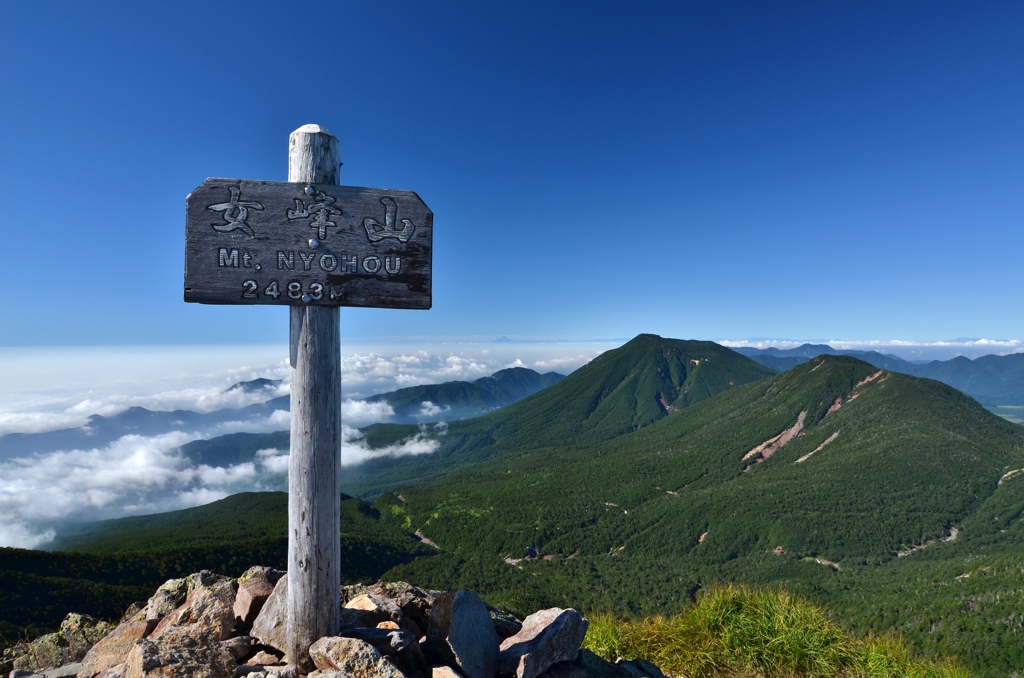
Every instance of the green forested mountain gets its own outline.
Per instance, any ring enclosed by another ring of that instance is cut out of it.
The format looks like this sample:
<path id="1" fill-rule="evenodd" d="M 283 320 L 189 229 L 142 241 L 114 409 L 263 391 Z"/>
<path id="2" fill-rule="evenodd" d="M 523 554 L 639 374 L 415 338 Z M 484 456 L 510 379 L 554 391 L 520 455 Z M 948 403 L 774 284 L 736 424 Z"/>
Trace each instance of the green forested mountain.
<path id="1" fill-rule="evenodd" d="M 998 673 L 1024 658 L 1012 641 L 1021 630 L 1019 610 L 1024 594 L 1016 578 L 1024 559 L 1021 548 L 1024 475 L 1006 475 L 1024 467 L 1024 429 L 992 415 L 973 400 L 943 384 L 879 370 L 851 357 L 820 357 L 779 376 L 738 387 L 630 433 L 594 445 L 535 448 L 501 456 L 426 487 L 399 488 L 381 496 L 376 505 L 385 519 L 424 533 L 442 547 L 441 555 L 400 566 L 388 575 L 435 585 L 444 581 L 472 587 L 513 608 L 568 603 L 635 614 L 672 611 L 686 605 L 700 588 L 722 580 L 783 586 L 840 611 L 842 620 L 860 631 L 899 629 L 925 650 L 959 653 L 977 668 Z M 788 431 L 795 433 L 804 429 L 778 450 L 763 444 Z M 516 562 L 532 547 L 541 558 Z M 992 642 L 979 643 L 978 634 L 994 634 Z"/>
<path id="2" fill-rule="evenodd" d="M 436 453 L 414 457 L 381 457 L 346 470 L 342 489 L 355 496 L 373 496 L 400 483 L 421 482 L 441 478 L 457 469 L 506 453 L 553 445 L 589 445 L 645 427 L 673 412 L 683 410 L 733 387 L 767 377 L 775 372 L 713 342 L 675 340 L 644 334 L 613 350 L 609 350 L 553 386 L 501 409 L 473 419 L 449 423 L 443 434 L 434 433 L 440 446 Z M 365 429 L 367 443 L 378 449 L 420 433 L 417 427 L 380 423 Z"/>
<path id="3" fill-rule="evenodd" d="M 565 376 L 551 371 L 543 374 L 523 367 L 512 367 L 473 381 L 456 381 L 405 388 L 367 398 L 367 402 L 387 402 L 395 412 L 397 423 L 459 419 L 477 415 L 509 404 L 563 380 Z M 424 410 L 424 403 L 431 403 L 437 410 Z"/>
<path id="4" fill-rule="evenodd" d="M 879 368 L 936 380 L 946 383 L 976 399 L 988 408 L 1008 407 L 1024 407 L 1024 354 L 987 355 L 972 360 L 962 356 L 943 361 L 936 360 L 923 363 L 910 362 L 894 356 L 871 351 L 838 351 L 827 345 L 805 344 L 793 349 L 781 350 L 773 348 L 763 349 L 741 347 L 733 349 L 764 365 L 783 372 L 820 355 L 847 355 L 856 357 Z"/>

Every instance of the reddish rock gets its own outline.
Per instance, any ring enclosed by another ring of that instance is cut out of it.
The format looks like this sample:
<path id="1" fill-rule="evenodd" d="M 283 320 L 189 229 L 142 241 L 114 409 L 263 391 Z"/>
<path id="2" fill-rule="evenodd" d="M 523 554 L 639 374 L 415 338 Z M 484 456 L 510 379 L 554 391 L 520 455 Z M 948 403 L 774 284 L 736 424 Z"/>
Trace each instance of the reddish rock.
<path id="1" fill-rule="evenodd" d="M 233 612 L 236 619 L 236 628 L 238 632 L 246 633 L 251 630 L 256 618 L 274 589 L 274 585 L 264 577 L 254 577 L 242 581 L 238 588 L 233 607 Z"/>
<path id="2" fill-rule="evenodd" d="M 520 632 L 502 642 L 500 647 L 499 672 L 503 674 L 516 674 L 517 678 L 535 678 L 557 663 L 575 660 L 586 633 L 588 622 L 577 611 L 570 609 L 553 608 L 537 612 L 527 617 Z"/>
<path id="3" fill-rule="evenodd" d="M 214 633 L 216 641 L 228 638 L 235 622 L 233 607 L 235 591 L 233 582 L 229 581 L 219 582 L 212 586 L 197 588 L 190 593 L 180 607 L 164 617 L 150 635 L 151 639 L 158 639 L 172 627 L 198 624 L 207 627 Z"/>
<path id="4" fill-rule="evenodd" d="M 95 644 L 88 652 L 82 661 L 82 667 L 79 671 L 78 678 L 91 678 L 109 669 L 125 662 L 129 652 L 135 642 L 147 636 L 156 624 L 156 620 L 139 620 L 123 622 L 113 631 Z"/>
<path id="5" fill-rule="evenodd" d="M 237 664 L 228 651 L 222 648 L 210 629 L 200 624 L 171 626 L 157 639 L 144 639 L 135 644 L 128 654 L 126 678 L 233 678 Z"/>
<path id="6" fill-rule="evenodd" d="M 308 652 L 317 668 L 322 671 L 339 671 L 353 678 L 405 678 L 401 671 L 388 658 L 383 656 L 370 644 L 358 639 L 338 637 L 325 637 L 315 641 Z"/>

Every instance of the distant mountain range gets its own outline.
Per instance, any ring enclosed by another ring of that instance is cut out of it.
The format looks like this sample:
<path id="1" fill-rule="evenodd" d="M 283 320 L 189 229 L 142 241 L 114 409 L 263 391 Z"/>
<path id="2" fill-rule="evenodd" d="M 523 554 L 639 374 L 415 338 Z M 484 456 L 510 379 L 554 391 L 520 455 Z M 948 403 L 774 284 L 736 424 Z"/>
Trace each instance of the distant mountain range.
<path id="1" fill-rule="evenodd" d="M 643 335 L 606 353 L 554 385 L 480 417 L 450 423 L 432 454 L 377 459 L 345 471 L 346 492 L 376 497 L 373 507 L 355 503 L 365 530 L 381 529 L 387 543 L 408 545 L 409 533 L 425 534 L 440 550 L 394 551 L 399 561 L 380 576 L 435 588 L 469 587 L 500 607 L 522 611 L 558 605 L 629 615 L 675 612 L 691 603 L 707 585 L 728 582 L 781 587 L 828 606 L 845 626 L 860 633 L 899 631 L 923 652 L 959 655 L 979 675 L 1007 675 L 1024 661 L 1021 572 L 1024 567 L 1024 429 L 992 414 L 949 385 L 880 368 L 852 356 L 820 354 L 780 374 L 718 344 Z M 221 563 L 254 547 L 230 527 L 231 515 L 207 522 L 180 511 L 177 517 L 137 518 L 77 528 L 60 536 L 64 548 L 129 557 L 195 542 L 196 551 L 166 557 Z M 377 448 L 422 432 L 416 425 L 386 424 L 367 428 L 366 440 Z M 264 502 L 263 494 L 232 504 L 244 523 L 248 502 Z"/>
<path id="2" fill-rule="evenodd" d="M 821 355 L 842 355 L 853 356 L 879 368 L 943 382 L 971 396 L 987 407 L 1011 406 L 1016 407 L 1024 406 L 1024 353 L 1011 354 L 1003 356 L 987 355 L 972 360 L 965 357 L 959 357 L 944 361 L 933 361 L 921 363 L 907 361 L 895 356 L 872 351 L 839 351 L 827 345 L 806 344 L 792 349 L 781 350 L 774 348 L 762 349 L 739 347 L 734 350 L 762 364 L 779 371 L 785 371 Z"/>
<path id="3" fill-rule="evenodd" d="M 438 384 L 410 387 L 366 398 L 367 402 L 387 402 L 395 412 L 395 423 L 413 423 L 427 421 L 462 419 L 478 415 L 509 404 L 559 382 L 565 377 L 557 372 L 540 373 L 524 367 L 514 367 L 501 370 L 491 375 L 471 382 L 453 381 Z"/>

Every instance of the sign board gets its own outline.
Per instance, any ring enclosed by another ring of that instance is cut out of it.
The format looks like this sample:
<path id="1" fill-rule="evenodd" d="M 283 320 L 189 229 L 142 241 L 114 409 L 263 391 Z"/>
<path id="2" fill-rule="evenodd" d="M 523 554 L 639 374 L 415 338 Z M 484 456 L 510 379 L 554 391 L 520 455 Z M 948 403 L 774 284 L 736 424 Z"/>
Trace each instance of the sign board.
<path id="1" fill-rule="evenodd" d="M 185 301 L 215 304 L 267 304 L 430 309 L 431 302 L 432 213 L 415 192 L 315 184 L 210 178 L 189 195 L 186 202 L 186 224 Z"/>

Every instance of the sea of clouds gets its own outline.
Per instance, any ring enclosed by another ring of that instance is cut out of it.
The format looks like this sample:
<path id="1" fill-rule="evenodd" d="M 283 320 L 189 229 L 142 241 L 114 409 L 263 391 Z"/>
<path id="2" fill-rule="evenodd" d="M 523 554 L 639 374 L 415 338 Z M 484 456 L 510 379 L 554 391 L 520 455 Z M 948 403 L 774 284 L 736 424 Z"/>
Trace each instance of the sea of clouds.
<path id="1" fill-rule="evenodd" d="M 174 510 L 204 504 L 238 492 L 285 489 L 287 482 L 288 450 L 261 449 L 254 461 L 223 468 L 195 464 L 179 450 L 184 443 L 236 431 L 264 432 L 288 429 L 289 413 L 279 410 L 257 420 L 229 421 L 194 430 L 174 429 L 152 436 L 127 434 L 112 443 L 31 455 L 0 461 L 0 546 L 44 548 L 64 521 L 79 522 Z M 91 415 L 111 416 L 133 406 L 162 411 L 182 409 L 205 413 L 251 405 L 288 392 L 287 346 L 187 346 L 183 347 L 0 348 L 0 436 L 12 433 L 30 434 L 86 426 Z M 358 429 L 371 423 L 388 421 L 394 414 L 386 403 L 367 403 L 362 398 L 403 387 L 454 380 L 474 380 L 511 365 L 568 374 L 622 341 L 489 343 L 343 346 L 342 465 L 355 464 L 375 456 L 424 454 L 436 450 L 445 425 L 422 427 L 418 434 L 384 449 L 370 449 Z M 946 342 L 825 341 L 837 349 L 874 350 L 913 360 L 1024 352 L 1024 342 L 965 339 Z M 730 346 L 793 348 L 805 341 L 759 340 L 721 341 Z M 255 392 L 230 387 L 257 378 L 280 380 L 280 385 Z M 444 415 L 434 403 L 423 403 L 424 411 Z"/>
<path id="2" fill-rule="evenodd" d="M 50 452 L 0 461 L 0 545 L 43 549 L 63 524 L 174 510 L 204 504 L 242 491 L 280 490 L 287 487 L 288 450 L 262 449 L 253 461 L 224 468 L 194 464 L 180 449 L 185 443 L 236 431 L 265 432 L 288 429 L 289 413 L 279 410 L 259 419 L 221 422 L 205 428 L 171 430 L 151 436 L 128 434 L 109 444 Z M 188 347 L 0 348 L 0 434 L 31 434 L 86 426 L 91 415 L 113 416 L 133 406 L 158 411 L 189 410 L 205 413 L 244 407 L 288 392 L 287 346 L 192 346 Z M 403 387 L 454 380 L 473 380 L 514 365 L 567 374 L 615 345 L 607 342 L 508 345 L 472 344 L 401 346 L 346 346 L 343 354 L 342 465 L 356 464 L 375 456 L 422 454 L 434 451 L 447 428 L 442 424 L 423 427 L 413 437 L 382 449 L 370 449 L 358 429 L 371 423 L 388 421 L 394 414 L 388 404 L 364 402 L 365 397 Z M 278 386 L 253 392 L 231 386 L 258 378 L 282 381 Z M 425 411 L 441 410 L 431 403 L 424 403 Z"/>

